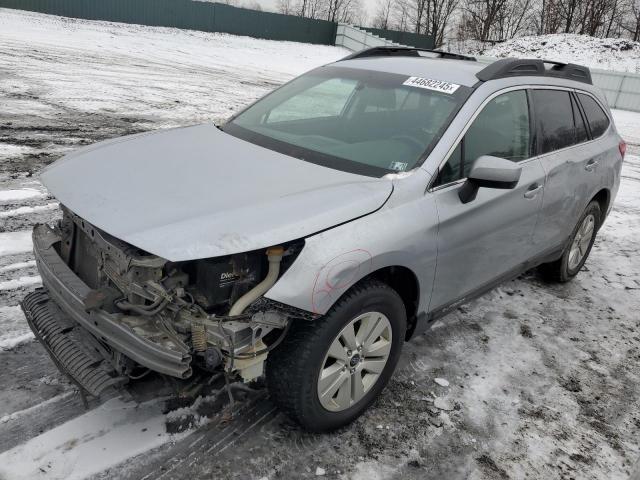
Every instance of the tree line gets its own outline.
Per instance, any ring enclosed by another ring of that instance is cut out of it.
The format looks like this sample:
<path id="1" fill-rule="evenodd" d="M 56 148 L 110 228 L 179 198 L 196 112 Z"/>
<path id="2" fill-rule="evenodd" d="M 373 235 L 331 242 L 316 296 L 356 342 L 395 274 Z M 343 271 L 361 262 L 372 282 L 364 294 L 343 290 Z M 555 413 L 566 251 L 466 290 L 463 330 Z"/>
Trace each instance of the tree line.
<path id="1" fill-rule="evenodd" d="M 380 0 L 372 22 L 374 27 L 419 33 L 434 36 L 436 46 L 441 46 L 447 37 L 463 41 L 470 40 L 493 43 L 506 41 L 515 37 L 530 34 L 569 33 L 584 34 L 597 37 L 624 37 L 636 41 L 640 40 L 640 0 Z"/>
<path id="2" fill-rule="evenodd" d="M 277 8 L 280 13 L 308 18 L 325 20 L 334 22 L 354 24 L 363 24 L 366 20 L 360 0 L 277 0 Z"/>
<path id="3" fill-rule="evenodd" d="M 472 40 L 491 44 L 530 34 L 569 33 L 584 34 L 597 37 L 623 37 L 640 42 L 640 0 L 379 0 L 373 16 L 368 19 L 363 11 L 361 0 L 277 0 L 277 8 L 280 13 L 310 18 L 361 25 L 368 25 L 378 28 L 411 32 L 433 36 L 437 47 L 442 46 L 447 38 L 462 41 Z"/>

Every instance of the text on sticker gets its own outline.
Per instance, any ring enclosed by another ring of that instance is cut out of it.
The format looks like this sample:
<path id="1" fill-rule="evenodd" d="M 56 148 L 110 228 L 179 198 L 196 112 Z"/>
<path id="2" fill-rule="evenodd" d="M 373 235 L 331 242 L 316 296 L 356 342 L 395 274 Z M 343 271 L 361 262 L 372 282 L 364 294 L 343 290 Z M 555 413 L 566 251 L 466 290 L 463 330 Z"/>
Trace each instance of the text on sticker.
<path id="1" fill-rule="evenodd" d="M 402 84 L 405 85 L 412 86 L 431 90 L 438 91 L 443 93 L 452 94 L 460 87 L 460 85 L 438 80 L 416 77 L 411 76 Z"/>

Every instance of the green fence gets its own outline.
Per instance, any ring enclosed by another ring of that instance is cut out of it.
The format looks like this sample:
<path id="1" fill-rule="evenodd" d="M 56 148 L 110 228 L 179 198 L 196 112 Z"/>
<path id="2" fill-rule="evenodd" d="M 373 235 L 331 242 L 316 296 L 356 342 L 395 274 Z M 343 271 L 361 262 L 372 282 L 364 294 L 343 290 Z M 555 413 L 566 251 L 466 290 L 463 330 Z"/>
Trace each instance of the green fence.
<path id="1" fill-rule="evenodd" d="M 357 27 L 359 28 L 373 34 L 399 44 L 416 47 L 417 48 L 433 49 L 435 45 L 433 36 L 400 31 L 382 29 L 367 27 Z"/>
<path id="2" fill-rule="evenodd" d="M 267 39 L 295 41 L 309 43 L 334 45 L 336 24 L 331 22 L 233 7 L 228 5 L 187 0 L 0 0 L 0 7 L 4 7 L 84 19 L 110 21 L 155 26 L 162 26 L 213 32 L 221 32 Z"/>

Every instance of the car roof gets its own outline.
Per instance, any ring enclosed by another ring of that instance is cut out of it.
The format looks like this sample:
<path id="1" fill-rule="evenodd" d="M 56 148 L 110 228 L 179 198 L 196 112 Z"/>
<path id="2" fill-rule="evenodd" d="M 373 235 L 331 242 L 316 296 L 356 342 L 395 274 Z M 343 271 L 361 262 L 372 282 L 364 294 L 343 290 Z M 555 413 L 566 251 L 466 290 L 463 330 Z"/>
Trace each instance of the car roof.
<path id="1" fill-rule="evenodd" d="M 332 66 L 392 73 L 444 81 L 471 87 L 480 82 L 476 74 L 487 66 L 476 61 L 435 58 L 420 56 L 411 57 L 405 56 L 375 56 L 342 60 L 331 64 Z"/>
<path id="2" fill-rule="evenodd" d="M 548 82 L 555 85 L 567 83 L 573 87 L 577 83 L 593 86 L 590 70 L 586 67 L 570 63 L 538 59 L 503 58 L 488 64 L 479 64 L 474 57 L 444 51 L 396 46 L 374 47 L 356 52 L 333 64 L 349 68 L 357 68 L 372 71 L 402 74 L 427 80 L 434 80 L 462 85 L 473 88 L 479 83 L 500 79 L 529 77 L 537 82 L 543 78 Z"/>

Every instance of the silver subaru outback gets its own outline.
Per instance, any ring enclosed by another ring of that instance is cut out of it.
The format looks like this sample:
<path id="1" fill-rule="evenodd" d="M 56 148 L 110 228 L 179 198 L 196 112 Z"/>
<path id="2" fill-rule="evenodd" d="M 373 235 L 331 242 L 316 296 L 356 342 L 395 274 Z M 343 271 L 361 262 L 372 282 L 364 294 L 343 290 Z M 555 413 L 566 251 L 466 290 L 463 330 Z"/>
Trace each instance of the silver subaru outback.
<path id="1" fill-rule="evenodd" d="M 373 48 L 302 75 L 245 109 L 220 127 L 207 124 L 116 139 L 80 149 L 43 170 L 42 181 L 62 205 L 63 218 L 55 227 L 36 225 L 33 234 L 35 255 L 44 286 L 24 299 L 23 308 L 32 329 L 60 368 L 86 393 L 99 397 L 149 372 L 184 380 L 220 373 L 248 382 L 264 377 L 272 398 L 289 416 L 310 431 L 326 431 L 345 425 L 363 412 L 390 380 L 405 341 L 424 332 L 430 322 L 504 281 L 536 266 L 551 281 L 567 282 L 580 271 L 617 194 L 625 145 L 615 128 L 601 91 L 593 87 L 587 67 L 534 60 L 504 59 L 487 66 L 460 55 L 406 48 Z"/>

